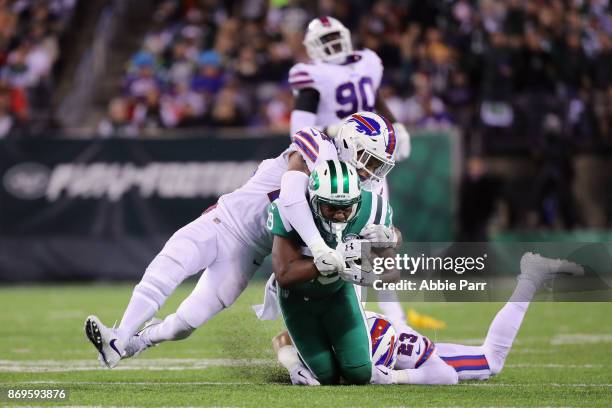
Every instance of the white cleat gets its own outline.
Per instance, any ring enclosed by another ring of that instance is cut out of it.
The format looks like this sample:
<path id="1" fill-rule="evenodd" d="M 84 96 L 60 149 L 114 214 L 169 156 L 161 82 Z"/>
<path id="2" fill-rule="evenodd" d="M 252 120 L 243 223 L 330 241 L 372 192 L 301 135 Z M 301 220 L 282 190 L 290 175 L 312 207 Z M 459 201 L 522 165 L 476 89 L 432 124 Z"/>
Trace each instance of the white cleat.
<path id="1" fill-rule="evenodd" d="M 297 364 L 290 372 L 291 381 L 293 385 L 318 386 L 321 384 L 310 371 L 310 370 L 301 364 Z"/>
<path id="2" fill-rule="evenodd" d="M 573 262 L 567 260 L 547 258 L 536 253 L 528 252 L 522 256 L 520 263 L 521 273 L 517 279 L 527 279 L 533 281 L 537 288 L 551 281 L 557 276 L 580 276 L 584 275 L 584 270 L 582 266 Z"/>
<path id="3" fill-rule="evenodd" d="M 85 324 L 85 333 L 89 341 L 92 343 L 99 353 L 99 359 L 103 364 L 109 368 L 114 368 L 123 357 L 125 353 L 124 347 L 122 341 L 117 337 L 116 329 L 106 327 L 97 316 L 91 316 L 87 317 Z"/>
<path id="4" fill-rule="evenodd" d="M 159 324 L 163 322 L 163 320 L 155 317 L 145 323 L 143 329 L 129 339 L 125 347 L 125 353 L 123 358 L 135 357 L 145 350 L 151 347 L 155 346 L 155 344 L 151 343 L 146 332 L 147 329 L 151 327 Z"/>

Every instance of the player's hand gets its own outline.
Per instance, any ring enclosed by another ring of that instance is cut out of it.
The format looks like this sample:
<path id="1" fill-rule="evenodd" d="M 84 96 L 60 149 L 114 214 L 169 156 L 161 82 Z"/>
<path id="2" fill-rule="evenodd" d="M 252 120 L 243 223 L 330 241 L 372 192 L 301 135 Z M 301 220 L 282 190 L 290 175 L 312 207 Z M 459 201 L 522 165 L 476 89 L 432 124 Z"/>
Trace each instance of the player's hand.
<path id="1" fill-rule="evenodd" d="M 360 286 L 372 286 L 374 282 L 380 278 L 380 276 L 374 273 L 370 267 L 369 263 L 364 262 L 360 259 L 352 261 L 348 261 L 344 269 L 340 274 L 341 278 L 346 281 Z"/>
<path id="2" fill-rule="evenodd" d="M 343 123 L 339 122 L 330 125 L 325 128 L 325 132 L 323 132 L 329 136 L 329 137 L 334 138 L 336 137 Z"/>
<path id="3" fill-rule="evenodd" d="M 411 144 L 410 135 L 403 124 L 396 121 L 393 125 L 395 132 L 397 142 L 395 154 L 395 161 L 401 161 L 409 157 L 411 152 Z"/>
<path id="4" fill-rule="evenodd" d="M 352 261 L 358 259 L 360 259 L 364 256 L 368 256 L 370 251 L 370 242 L 366 240 L 362 239 L 354 239 L 349 241 L 338 244 L 337 250 L 345 261 Z"/>
<path id="5" fill-rule="evenodd" d="M 335 273 L 338 273 L 344 269 L 344 259 L 338 251 L 332 249 L 322 242 L 318 243 L 310 248 L 312 253 L 315 266 L 322 276 L 328 276 Z"/>
<path id="6" fill-rule="evenodd" d="M 320 385 L 319 381 L 318 381 L 310 371 L 310 370 L 305 367 L 301 364 L 297 364 L 290 372 L 291 381 L 293 385 L 318 386 Z"/>
<path id="7" fill-rule="evenodd" d="M 372 247 L 379 248 L 395 248 L 398 242 L 398 238 L 394 228 L 378 224 L 370 224 L 364 227 L 360 233 L 361 237 L 371 242 Z"/>

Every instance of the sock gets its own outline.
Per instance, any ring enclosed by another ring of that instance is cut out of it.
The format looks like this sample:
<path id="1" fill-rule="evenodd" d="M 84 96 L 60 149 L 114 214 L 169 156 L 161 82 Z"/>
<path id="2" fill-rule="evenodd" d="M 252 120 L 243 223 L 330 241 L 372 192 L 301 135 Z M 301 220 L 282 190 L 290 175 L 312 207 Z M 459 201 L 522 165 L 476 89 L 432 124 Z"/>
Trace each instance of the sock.
<path id="1" fill-rule="evenodd" d="M 525 278 L 521 278 L 519 274 L 519 276 L 516 287 L 510 299 L 510 302 L 520 302 L 527 303 L 531 301 L 535 295 L 538 289 L 537 283 L 529 279 Z"/>
<path id="2" fill-rule="evenodd" d="M 496 374 L 500 372 L 503 366 L 521 325 L 530 302 L 508 302 L 497 314 L 490 325 L 484 345 L 485 353 L 492 374 Z"/>
<path id="3" fill-rule="evenodd" d="M 144 341 L 150 344 L 157 344 L 166 341 L 182 340 L 189 336 L 195 329 L 188 324 L 175 313 L 166 317 L 163 322 L 151 326 L 143 330 L 140 336 L 142 337 Z"/>
<path id="4" fill-rule="evenodd" d="M 301 364 L 297 350 L 293 345 L 286 345 L 279 348 L 277 355 L 278 360 L 286 369 L 290 371 L 299 364 Z"/>
<path id="5" fill-rule="evenodd" d="M 182 281 L 191 274 L 191 270 L 196 268 L 191 268 L 190 271 L 186 271 L 181 264 L 174 259 L 160 252 L 153 260 L 147 268 L 140 283 L 135 286 L 132 296 L 125 311 L 120 324 L 117 330 L 119 338 L 125 343 L 132 336 L 137 332 L 144 323 L 150 320 Z M 178 242 L 178 240 L 171 238 L 170 242 Z M 189 249 L 193 252 L 192 246 L 185 246 Z M 185 253 L 191 253 L 186 250 Z"/>
<path id="6" fill-rule="evenodd" d="M 157 304 L 152 301 L 145 296 L 139 293 L 135 289 L 122 318 L 121 322 L 117 330 L 117 334 L 120 340 L 126 345 L 129 340 L 138 330 L 142 325 L 144 323 L 152 318 L 158 310 Z"/>

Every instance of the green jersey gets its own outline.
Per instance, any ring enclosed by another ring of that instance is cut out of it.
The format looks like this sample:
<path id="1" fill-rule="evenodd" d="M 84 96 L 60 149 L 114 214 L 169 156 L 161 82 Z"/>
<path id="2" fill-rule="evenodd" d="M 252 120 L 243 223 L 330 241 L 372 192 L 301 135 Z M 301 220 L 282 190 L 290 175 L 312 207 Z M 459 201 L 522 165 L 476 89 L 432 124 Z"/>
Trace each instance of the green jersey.
<path id="1" fill-rule="evenodd" d="M 357 210 L 357 214 L 347 225 L 342 234 L 342 241 L 345 242 L 351 239 L 360 239 L 360 233 L 365 226 L 372 224 L 384 225 L 388 227 L 392 226 L 393 211 L 388 201 L 380 195 L 362 189 L 361 194 L 361 202 Z M 303 247 L 303 255 L 308 256 L 312 255 L 300 237 L 283 215 L 274 201 L 268 209 L 267 227 L 272 234 L 292 239 Z M 291 290 L 310 296 L 325 296 L 338 290 L 345 282 L 336 274 L 324 277 L 320 276 L 311 281 L 302 283 L 295 286 Z M 336 248 L 338 243 L 336 237 L 325 231 L 317 224 L 322 236 L 330 248 Z"/>

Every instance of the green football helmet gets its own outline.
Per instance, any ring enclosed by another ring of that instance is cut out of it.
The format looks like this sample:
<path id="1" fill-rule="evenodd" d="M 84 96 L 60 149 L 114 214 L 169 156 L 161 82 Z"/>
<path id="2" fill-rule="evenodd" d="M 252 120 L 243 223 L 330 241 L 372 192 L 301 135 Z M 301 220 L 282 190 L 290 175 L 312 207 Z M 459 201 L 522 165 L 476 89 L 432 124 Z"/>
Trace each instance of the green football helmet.
<path id="1" fill-rule="evenodd" d="M 321 227 L 327 232 L 335 235 L 342 232 L 348 223 L 356 216 L 361 200 L 361 188 L 358 174 L 352 165 L 338 160 L 330 160 L 319 163 L 311 173 L 308 187 L 310 204 L 316 220 Z M 337 207 L 351 207 L 352 211 L 344 222 L 329 219 L 325 217 L 321 210 L 321 204 L 325 204 Z"/>

